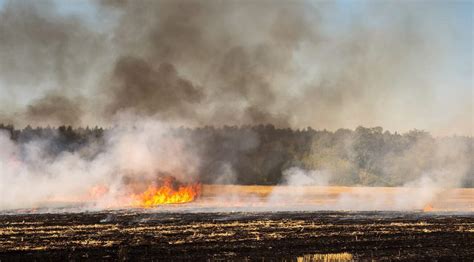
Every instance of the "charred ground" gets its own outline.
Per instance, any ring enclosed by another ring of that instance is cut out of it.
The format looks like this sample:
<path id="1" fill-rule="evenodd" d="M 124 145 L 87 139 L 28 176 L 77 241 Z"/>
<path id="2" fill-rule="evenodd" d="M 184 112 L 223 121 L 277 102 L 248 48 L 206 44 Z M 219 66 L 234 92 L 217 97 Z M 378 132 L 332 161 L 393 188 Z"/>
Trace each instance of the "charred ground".
<path id="1" fill-rule="evenodd" d="M 242 212 L 220 213 L 183 213 L 155 212 L 137 210 L 83 213 L 31 214 L 5 214 L 0 216 L 0 260 L 75 260 L 79 259 L 122 260 L 199 260 L 279 260 L 284 259 L 291 261 L 313 254 L 348 254 L 355 259 L 398 260 L 468 260 L 474 258 L 474 214 L 448 213 L 393 212 L 277 212 L 255 213 Z"/>

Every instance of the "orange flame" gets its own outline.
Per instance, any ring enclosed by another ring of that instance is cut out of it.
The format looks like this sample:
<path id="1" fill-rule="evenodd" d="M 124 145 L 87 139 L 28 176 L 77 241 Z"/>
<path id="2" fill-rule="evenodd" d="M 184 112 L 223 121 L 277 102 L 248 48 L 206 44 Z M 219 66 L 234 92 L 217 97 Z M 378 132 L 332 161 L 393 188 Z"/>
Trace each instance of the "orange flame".
<path id="1" fill-rule="evenodd" d="M 434 210 L 433 206 L 431 204 L 427 204 L 423 209 L 424 212 L 430 212 Z"/>
<path id="2" fill-rule="evenodd" d="M 132 205 L 134 206 L 148 208 L 166 204 L 170 204 L 185 203 L 194 201 L 200 192 L 200 184 L 180 185 L 177 189 L 173 185 L 172 180 L 165 180 L 163 186 L 150 185 L 147 190 L 142 193 L 138 194 L 133 194 L 132 197 L 133 201 Z"/>

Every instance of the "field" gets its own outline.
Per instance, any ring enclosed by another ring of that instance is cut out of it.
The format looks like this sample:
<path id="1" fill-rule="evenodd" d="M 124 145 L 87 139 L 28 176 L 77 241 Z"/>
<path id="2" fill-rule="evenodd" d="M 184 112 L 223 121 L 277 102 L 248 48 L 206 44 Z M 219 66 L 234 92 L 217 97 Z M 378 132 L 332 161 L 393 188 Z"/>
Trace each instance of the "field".
<path id="1" fill-rule="evenodd" d="M 288 206 L 289 200 L 283 201 L 291 190 L 286 188 L 275 203 L 267 200 L 275 196 L 268 187 L 204 186 L 201 199 L 193 203 L 146 209 L 91 210 L 84 207 L 42 208 L 31 210 L 10 210 L 0 214 L 0 261 L 19 260 L 109 260 L 162 260 L 222 261 L 226 260 L 287 261 L 329 261 L 374 260 L 460 260 L 471 261 L 474 256 L 474 214 L 471 209 L 472 189 L 456 189 L 450 192 L 443 191 L 444 197 L 436 197 L 439 201 L 432 204 L 433 210 L 426 212 L 419 210 L 389 211 L 324 211 L 315 209 L 340 202 L 341 194 L 348 194 L 354 198 L 366 189 L 339 188 L 311 189 L 312 195 L 304 194 L 303 198 L 295 198 L 293 204 L 302 201 L 299 205 Z M 392 189 L 376 188 L 371 190 L 379 193 L 386 192 L 389 196 L 381 197 L 391 202 Z M 454 211 L 448 208 L 450 203 L 456 203 Z M 224 198 L 220 192 L 226 192 Z"/>
<path id="2" fill-rule="evenodd" d="M 246 210 L 267 210 L 272 211 L 276 210 L 287 211 L 329 210 L 386 211 L 417 211 L 425 209 L 432 211 L 474 212 L 474 188 L 453 188 L 449 189 L 431 188 L 372 187 L 312 186 L 247 186 L 225 185 L 204 185 L 202 196 L 195 204 L 204 207 L 211 207 L 228 208 L 233 211 L 242 208 Z"/>

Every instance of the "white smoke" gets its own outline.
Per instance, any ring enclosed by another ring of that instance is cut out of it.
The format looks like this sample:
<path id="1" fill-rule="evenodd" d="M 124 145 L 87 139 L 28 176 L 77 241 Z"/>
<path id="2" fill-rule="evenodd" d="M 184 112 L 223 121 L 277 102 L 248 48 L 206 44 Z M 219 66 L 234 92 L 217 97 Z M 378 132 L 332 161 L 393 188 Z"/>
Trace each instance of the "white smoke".
<path id="1" fill-rule="evenodd" d="M 77 151 L 63 151 L 58 155 L 51 155 L 48 151 L 51 141 L 35 139 L 25 144 L 13 142 L 7 133 L 0 132 L 0 210 L 19 208 L 33 208 L 52 204 L 83 201 L 95 187 L 105 185 L 109 190 L 87 208 L 108 208 L 118 204 L 128 204 L 123 199 L 130 193 L 127 183 L 140 181 L 151 182 L 162 176 L 171 174 L 180 181 L 191 182 L 196 180 L 200 163 L 200 156 L 190 150 L 198 141 L 187 141 L 172 135 L 168 132 L 172 125 L 149 118 L 138 117 L 132 114 L 122 114 L 113 121 L 120 123 L 105 134 L 105 144 L 92 143 Z M 421 209 L 427 205 L 435 205 L 444 198 L 454 197 L 452 189 L 459 187 L 468 174 L 468 169 L 471 159 L 465 157 L 464 150 L 469 146 L 454 140 L 441 140 L 433 147 L 428 147 L 421 141 L 398 157 L 390 156 L 390 161 L 385 161 L 387 170 L 399 172 L 403 170 L 412 170 L 416 176 L 406 179 L 402 187 L 335 187 L 334 179 L 337 175 L 328 169 L 310 170 L 294 167 L 284 170 L 281 184 L 270 189 L 264 186 L 238 187 L 240 186 L 214 187 L 212 203 L 217 211 L 234 206 L 246 210 L 408 210 Z M 230 163 L 222 163 L 218 174 L 212 174 L 217 184 L 232 184 L 236 182 L 236 175 Z M 429 162 L 420 165 L 416 156 L 428 154 L 433 156 Z M 198 205 L 206 203 L 204 198 Z"/>
<path id="2" fill-rule="evenodd" d="M 52 157 L 47 154 L 46 146 L 49 141 L 41 140 L 36 140 L 20 146 L 11 141 L 6 133 L 0 133 L 0 209 L 25 208 L 37 207 L 55 202 L 73 202 L 82 200 L 88 196 L 90 190 L 98 186 L 107 186 L 108 192 L 95 204 L 101 207 L 113 206 L 114 202 L 123 197 L 127 192 L 126 181 L 132 179 L 151 181 L 155 180 L 161 175 L 167 175 L 171 174 L 180 181 L 187 182 L 194 180 L 198 159 L 188 150 L 184 150 L 185 141 L 169 136 L 166 132 L 170 126 L 151 119 L 137 118 L 129 116 L 121 116 L 117 126 L 105 136 L 106 143 L 98 154 L 91 157 L 89 151 L 96 151 L 97 145 L 91 144 L 80 150 L 72 152 L 64 151 L 58 156 Z"/>

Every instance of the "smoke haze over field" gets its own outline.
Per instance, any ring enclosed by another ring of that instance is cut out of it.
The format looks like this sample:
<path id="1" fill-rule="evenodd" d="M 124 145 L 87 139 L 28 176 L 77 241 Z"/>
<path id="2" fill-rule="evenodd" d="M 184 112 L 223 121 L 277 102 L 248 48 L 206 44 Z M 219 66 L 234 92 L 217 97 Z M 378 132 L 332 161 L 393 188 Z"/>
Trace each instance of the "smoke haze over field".
<path id="1" fill-rule="evenodd" d="M 0 210 L 16 208 L 48 207 L 56 203 L 64 205 L 68 203 L 86 204 L 85 209 L 122 208 L 133 206 L 133 194 L 142 192 L 149 186 L 171 177 L 180 183 L 193 183 L 197 181 L 213 185 L 275 185 L 263 198 L 257 186 L 243 187 L 228 191 L 224 187 L 210 195 L 203 195 L 204 206 L 197 205 L 192 207 L 218 211 L 234 205 L 243 210 L 251 210 L 256 207 L 271 210 L 405 210 L 421 209 L 430 203 L 454 210 L 465 211 L 473 209 L 464 200 L 470 196 L 459 195 L 458 187 L 472 187 L 474 183 L 473 138 L 463 137 L 435 138 L 424 132 L 414 131 L 402 135 L 383 132 L 381 128 L 358 128 L 354 131 L 341 129 L 335 132 L 307 130 L 276 129 L 270 126 L 257 126 L 244 128 L 228 127 L 217 129 L 209 127 L 192 129 L 186 128 L 175 128 L 152 117 L 148 118 L 122 113 L 115 117 L 116 126 L 108 130 L 59 128 L 13 130 L 0 125 Z M 349 186 L 341 191 L 327 186 Z M 375 186 L 374 191 L 366 186 Z M 461 203 L 454 202 L 459 198 Z"/>
<path id="2" fill-rule="evenodd" d="M 473 134 L 472 45 L 472 2 L 391 2 L 367 1 L 355 2 L 257 1 L 77 1 L 70 6 L 59 1 L 19 1 L 0 2 L 0 120 L 20 125 L 33 124 L 113 125 L 110 119 L 124 111 L 131 111 L 140 116 L 152 116 L 157 119 L 188 125 L 208 125 L 272 123 L 278 126 L 328 128 L 367 126 L 383 126 L 389 130 L 404 131 L 414 128 L 425 129 L 436 135 Z"/>
<path id="3" fill-rule="evenodd" d="M 102 207 L 113 207 L 117 205 L 130 205 L 130 190 L 135 189 L 129 184 L 141 180 L 150 183 L 158 178 L 171 175 L 182 182 L 196 181 L 196 170 L 199 158 L 183 146 L 186 141 L 176 139 L 166 134 L 167 127 L 152 119 L 141 119 L 137 122 L 136 117 L 121 115 L 119 125 L 112 131 L 107 133 L 103 144 L 92 142 L 79 150 L 73 151 L 64 151 L 57 155 L 50 149 L 60 145 L 54 144 L 54 134 L 48 139 L 36 139 L 24 144 L 15 144 L 6 132 L 0 131 L 0 185 L 0 210 L 10 208 L 32 207 L 51 202 L 85 201 L 94 196 L 94 189 L 102 186 L 107 188 L 106 194 L 100 196 L 99 202 L 93 204 Z M 125 198 L 124 202 L 120 201 Z"/>
<path id="4" fill-rule="evenodd" d="M 84 195 L 97 185 L 108 185 L 108 193 L 98 202 L 104 207 L 122 197 L 132 183 L 149 182 L 170 174 L 182 182 L 201 180 L 217 184 L 248 183 L 280 183 L 289 187 L 325 186 L 344 182 L 351 185 L 393 185 L 416 189 L 397 193 L 387 201 L 396 203 L 393 209 L 420 208 L 436 197 L 441 188 L 454 188 L 473 183 L 472 137 L 433 138 L 428 134 L 417 130 L 403 134 L 384 132 L 380 127 L 354 129 L 358 126 L 381 126 L 397 133 L 419 128 L 438 136 L 463 135 L 472 136 L 474 124 L 472 2 L 430 1 L 332 1 L 106 0 L 63 1 L 55 0 L 0 0 L 0 122 L 18 126 L 111 126 L 105 134 L 82 130 L 75 133 L 70 129 L 45 129 L 46 134 L 28 127 L 19 140 L 12 128 L 2 126 L 0 136 L 0 209 L 34 206 L 39 201 L 63 200 L 72 195 Z M 346 208 L 356 205 L 363 209 L 381 209 L 386 203 L 373 194 L 355 198 L 342 196 L 332 208 Z M 167 132 L 178 125 L 187 127 L 206 126 L 227 126 L 217 131 L 211 128 L 180 129 L 194 139 L 170 136 Z M 266 204 L 280 201 L 277 188 Z M 307 195 L 302 191 L 290 196 L 293 200 L 304 199 Z M 257 180 L 239 177 L 237 172 L 257 175 Z M 292 130 L 283 128 L 301 129 L 309 127 L 339 131 Z M 239 129 L 233 125 L 257 125 Z"/>

